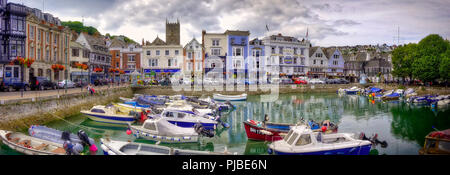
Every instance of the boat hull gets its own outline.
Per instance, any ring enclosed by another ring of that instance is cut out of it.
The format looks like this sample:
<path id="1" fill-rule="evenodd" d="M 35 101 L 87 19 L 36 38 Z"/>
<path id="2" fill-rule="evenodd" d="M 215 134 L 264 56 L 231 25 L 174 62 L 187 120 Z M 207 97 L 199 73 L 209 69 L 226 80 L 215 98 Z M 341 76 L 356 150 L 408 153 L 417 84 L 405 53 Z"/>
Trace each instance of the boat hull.
<path id="1" fill-rule="evenodd" d="M 135 122 L 135 120 L 134 116 L 118 116 L 120 115 L 114 116 L 104 115 L 100 114 L 96 114 L 89 112 L 82 112 L 84 111 L 80 112 L 85 115 L 90 119 L 97 122 L 106 123 L 117 124 L 121 124 L 126 125 L 126 124 Z"/>
<path id="2" fill-rule="evenodd" d="M 273 149 L 269 147 L 268 152 L 269 154 L 282 155 L 369 155 L 371 148 L 371 144 L 367 145 L 366 145 L 359 147 L 352 147 L 339 149 L 333 150 L 318 151 L 312 152 L 297 152 L 299 153 L 293 152 L 284 152 Z"/>
<path id="3" fill-rule="evenodd" d="M 6 134 L 10 133 L 14 133 L 12 132 L 11 132 L 0 130 L 0 136 L 1 140 L 3 143 L 4 144 L 10 148 L 18 152 L 22 153 L 26 155 L 65 155 L 65 151 L 64 153 L 56 153 L 48 151 L 39 150 L 28 148 L 13 142 L 7 139 Z M 42 143 L 48 144 L 53 146 L 62 148 L 63 145 L 58 144 L 50 142 L 45 140 L 34 138 L 30 137 L 32 136 L 27 136 L 23 135 L 21 140 L 29 140 L 33 142 Z"/>
<path id="4" fill-rule="evenodd" d="M 268 141 L 272 142 L 277 141 L 282 139 L 284 138 L 280 135 L 287 134 L 289 130 L 280 130 L 265 128 L 260 127 L 253 125 L 248 122 L 244 122 L 244 124 L 247 136 L 249 140 Z"/>
<path id="5" fill-rule="evenodd" d="M 160 136 L 150 133 L 149 133 L 132 127 L 130 128 L 133 134 L 136 138 L 141 139 L 149 140 L 158 142 L 159 141 L 163 143 L 193 143 L 198 142 L 199 139 L 198 136 L 183 136 L 185 137 L 177 136 Z"/>
<path id="6" fill-rule="evenodd" d="M 222 94 L 214 94 L 213 96 L 214 100 L 219 101 L 246 101 L 247 99 L 247 95 L 230 96 L 220 95 Z"/>

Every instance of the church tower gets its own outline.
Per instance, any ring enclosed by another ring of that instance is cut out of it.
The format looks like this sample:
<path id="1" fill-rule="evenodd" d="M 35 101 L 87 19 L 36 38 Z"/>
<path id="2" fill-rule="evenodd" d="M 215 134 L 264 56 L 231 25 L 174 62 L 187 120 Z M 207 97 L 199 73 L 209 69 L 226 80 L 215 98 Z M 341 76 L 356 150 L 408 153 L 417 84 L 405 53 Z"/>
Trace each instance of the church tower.
<path id="1" fill-rule="evenodd" d="M 177 18 L 177 22 L 174 23 L 170 22 L 166 19 L 166 43 L 169 45 L 180 45 L 180 24 L 178 19 Z"/>

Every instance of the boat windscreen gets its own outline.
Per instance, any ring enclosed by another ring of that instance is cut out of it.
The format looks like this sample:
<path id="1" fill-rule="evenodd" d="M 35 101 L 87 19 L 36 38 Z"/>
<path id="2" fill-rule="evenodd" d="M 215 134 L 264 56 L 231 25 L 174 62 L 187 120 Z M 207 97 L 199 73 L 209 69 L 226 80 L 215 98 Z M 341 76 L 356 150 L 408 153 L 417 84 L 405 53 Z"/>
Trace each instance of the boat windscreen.
<path id="1" fill-rule="evenodd" d="M 292 145 L 294 141 L 298 136 L 298 133 L 294 133 L 292 137 L 291 137 L 287 143 L 290 145 Z"/>
<path id="2" fill-rule="evenodd" d="M 308 134 L 303 134 L 303 136 L 302 134 L 296 143 L 296 146 L 301 146 L 306 145 L 311 143 L 311 136 Z"/>
<path id="3" fill-rule="evenodd" d="M 290 130 L 287 135 L 288 136 L 284 137 L 284 141 L 287 142 L 288 142 L 289 137 L 292 135 L 293 131 L 291 130 Z"/>

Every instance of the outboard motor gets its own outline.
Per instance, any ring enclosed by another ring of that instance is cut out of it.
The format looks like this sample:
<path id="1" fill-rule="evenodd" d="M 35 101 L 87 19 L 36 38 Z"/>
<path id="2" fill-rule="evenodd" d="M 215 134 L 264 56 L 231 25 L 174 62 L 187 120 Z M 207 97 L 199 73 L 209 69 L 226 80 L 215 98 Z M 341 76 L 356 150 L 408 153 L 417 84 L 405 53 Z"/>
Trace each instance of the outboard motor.
<path id="1" fill-rule="evenodd" d="M 63 145 L 64 148 L 66 152 L 66 155 L 79 155 L 83 150 L 83 146 L 79 144 L 73 144 L 70 140 L 66 140 Z"/>
<path id="2" fill-rule="evenodd" d="M 70 133 L 66 131 L 64 131 L 63 133 L 62 131 L 61 139 L 66 141 L 70 141 L 71 140 L 70 137 Z"/>
<path id="3" fill-rule="evenodd" d="M 205 136 L 210 138 L 214 137 L 214 131 L 212 130 L 208 130 L 203 127 L 204 126 L 199 123 L 198 123 L 194 125 L 194 128 L 197 133 L 202 136 Z"/>
<path id="4" fill-rule="evenodd" d="M 89 150 L 93 153 L 97 152 L 98 149 L 97 148 L 95 144 L 96 143 L 92 143 L 89 138 L 85 132 L 86 131 L 80 130 L 79 130 L 77 134 L 79 138 L 82 142 L 83 146 L 89 146 Z"/>
<path id="5" fill-rule="evenodd" d="M 216 116 L 215 120 L 220 123 L 223 127 L 228 128 L 231 126 L 229 124 L 224 122 L 220 119 L 222 117 L 220 116 Z"/>

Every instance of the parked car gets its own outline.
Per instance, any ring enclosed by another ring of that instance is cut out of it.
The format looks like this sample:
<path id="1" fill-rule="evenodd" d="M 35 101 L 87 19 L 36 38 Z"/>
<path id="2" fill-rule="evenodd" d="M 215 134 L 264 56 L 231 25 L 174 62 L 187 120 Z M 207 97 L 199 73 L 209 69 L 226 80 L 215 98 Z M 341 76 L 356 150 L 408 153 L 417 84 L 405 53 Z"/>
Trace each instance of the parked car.
<path id="1" fill-rule="evenodd" d="M 75 88 L 75 83 L 70 80 L 63 80 L 59 82 L 58 83 L 58 88 L 65 88 L 66 85 L 65 85 L 67 81 L 67 88 Z"/>
<path id="2" fill-rule="evenodd" d="M 271 78 L 269 81 L 270 84 L 279 84 L 280 83 L 280 79 L 278 78 Z"/>
<path id="3" fill-rule="evenodd" d="M 339 79 L 337 80 L 338 84 L 348 84 L 351 83 L 347 80 L 343 79 Z"/>
<path id="4" fill-rule="evenodd" d="M 22 80 L 18 78 L 9 78 L 7 79 L 6 79 L 0 83 L 0 90 L 5 91 L 5 90 L 10 92 L 14 90 L 19 90 L 23 87 L 25 92 L 31 90 L 29 83 L 25 82 L 22 82 Z"/>
<path id="5" fill-rule="evenodd" d="M 282 78 L 281 80 L 281 84 L 292 84 L 293 82 L 293 80 L 289 78 Z"/>
<path id="6" fill-rule="evenodd" d="M 337 79 L 327 79 L 325 80 L 326 84 L 339 84 Z"/>
<path id="7" fill-rule="evenodd" d="M 318 79 L 312 79 L 308 82 L 311 84 L 325 84 L 326 82 L 322 80 Z"/>
<path id="8" fill-rule="evenodd" d="M 57 88 L 57 84 L 51 81 L 50 78 L 46 77 L 32 77 L 31 79 L 30 77 L 31 87 L 34 90 L 40 90 L 55 89 Z"/>
<path id="9" fill-rule="evenodd" d="M 75 81 L 75 87 L 83 87 L 88 85 L 88 81 L 86 80 L 87 81 L 84 80 L 82 81 Z"/>
<path id="10" fill-rule="evenodd" d="M 294 79 L 294 84 L 307 84 L 309 83 L 305 80 L 298 78 L 294 78 L 293 81 Z"/>

